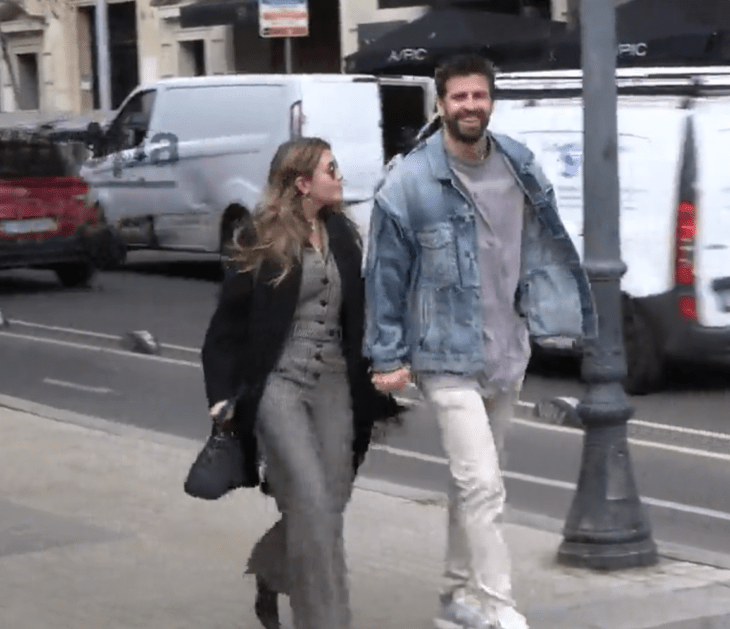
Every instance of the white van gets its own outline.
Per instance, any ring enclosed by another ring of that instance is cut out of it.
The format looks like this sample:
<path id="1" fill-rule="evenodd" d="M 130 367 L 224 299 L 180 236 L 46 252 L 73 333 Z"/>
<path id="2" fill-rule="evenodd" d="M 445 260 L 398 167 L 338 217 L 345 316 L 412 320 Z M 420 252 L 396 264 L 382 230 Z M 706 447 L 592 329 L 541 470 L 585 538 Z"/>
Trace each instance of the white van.
<path id="1" fill-rule="evenodd" d="M 726 155 L 730 142 L 730 68 L 647 68 L 618 70 L 618 102 L 621 252 L 629 270 L 623 278 L 625 342 L 629 374 L 624 386 L 630 393 L 645 393 L 660 387 L 666 361 L 673 359 L 730 364 L 730 162 Z M 560 215 L 582 256 L 583 252 L 583 180 L 582 175 L 583 117 L 580 70 L 503 74 L 497 80 L 497 100 L 490 128 L 521 140 L 532 150 L 554 186 Z"/>
<path id="2" fill-rule="evenodd" d="M 132 246 L 220 253 L 242 214 L 256 210 L 273 156 L 278 144 L 297 136 L 319 136 L 330 142 L 344 177 L 344 200 L 365 238 L 373 194 L 388 159 L 405 146 L 434 110 L 432 82 L 424 78 L 400 78 L 378 79 L 370 76 L 332 75 L 241 75 L 168 79 L 134 89 L 104 132 L 97 153 L 83 166 L 82 175 L 91 185 L 93 195 L 110 225 L 116 226 L 127 245 Z"/>

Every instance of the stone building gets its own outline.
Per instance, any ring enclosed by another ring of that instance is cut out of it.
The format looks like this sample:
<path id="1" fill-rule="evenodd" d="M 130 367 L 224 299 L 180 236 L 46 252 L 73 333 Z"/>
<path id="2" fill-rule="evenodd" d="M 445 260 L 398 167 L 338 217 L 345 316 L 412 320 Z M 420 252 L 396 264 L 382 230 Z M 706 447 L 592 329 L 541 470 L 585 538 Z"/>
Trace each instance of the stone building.
<path id="1" fill-rule="evenodd" d="M 284 44 L 282 38 L 260 38 L 257 25 L 258 5 L 256 0 L 106 0 L 108 8 L 109 43 L 112 96 L 112 108 L 117 108 L 130 91 L 140 83 L 166 77 L 258 72 L 284 72 Z M 0 4 L 19 5 L 22 11 L 0 12 L 0 28 L 5 49 L 0 64 L 0 112 L 28 111 L 89 113 L 99 109 L 96 63 L 95 0 L 0 0 Z M 344 58 L 364 43 L 403 23 L 417 18 L 430 8 L 420 0 L 309 0 L 310 28 L 309 37 L 292 38 L 293 72 L 341 72 Z M 480 0 L 485 9 L 539 14 L 556 19 L 567 19 L 570 0 L 537 0 Z"/>

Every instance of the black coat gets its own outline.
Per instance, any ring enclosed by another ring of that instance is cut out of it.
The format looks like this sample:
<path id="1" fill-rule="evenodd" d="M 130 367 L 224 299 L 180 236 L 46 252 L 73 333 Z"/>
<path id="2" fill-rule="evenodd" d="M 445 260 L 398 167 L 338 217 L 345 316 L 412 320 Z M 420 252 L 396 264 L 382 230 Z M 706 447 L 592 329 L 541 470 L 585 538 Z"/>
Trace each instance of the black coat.
<path id="1" fill-rule="evenodd" d="M 209 324 L 202 350 L 202 359 L 208 405 L 234 397 L 242 382 L 248 383 L 249 391 L 236 407 L 233 424 L 242 436 L 250 475 L 258 481 L 257 465 L 258 457 L 254 428 L 258 407 L 269 375 L 276 366 L 281 355 L 291 327 L 297 304 L 302 273 L 301 265 L 296 265 L 282 283 L 275 287 L 270 282 L 281 271 L 272 263 L 264 262 L 255 280 L 253 273 L 235 273 L 224 280 L 217 308 Z M 331 249 L 341 277 L 342 289 L 342 305 L 340 320 L 343 332 L 342 341 L 353 405 L 354 436 L 353 447 L 353 465 L 356 472 L 369 447 L 373 427 L 376 421 L 398 420 L 398 414 L 403 410 L 391 396 L 377 392 L 371 381 L 368 362 L 362 355 L 365 315 L 364 282 L 361 272 L 362 257 L 361 244 L 354 225 L 342 214 L 332 213 L 324 219 Z"/>

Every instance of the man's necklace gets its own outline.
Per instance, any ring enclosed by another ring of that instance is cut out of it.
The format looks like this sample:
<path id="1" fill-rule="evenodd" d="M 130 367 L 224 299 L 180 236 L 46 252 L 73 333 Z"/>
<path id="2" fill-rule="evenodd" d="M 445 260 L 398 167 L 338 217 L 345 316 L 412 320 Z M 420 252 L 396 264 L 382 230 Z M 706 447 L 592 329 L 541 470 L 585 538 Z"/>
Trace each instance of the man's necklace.
<path id="1" fill-rule="evenodd" d="M 491 151 L 491 142 L 489 136 L 485 136 L 484 146 L 481 152 L 480 159 L 481 161 L 485 161 L 488 158 Z"/>

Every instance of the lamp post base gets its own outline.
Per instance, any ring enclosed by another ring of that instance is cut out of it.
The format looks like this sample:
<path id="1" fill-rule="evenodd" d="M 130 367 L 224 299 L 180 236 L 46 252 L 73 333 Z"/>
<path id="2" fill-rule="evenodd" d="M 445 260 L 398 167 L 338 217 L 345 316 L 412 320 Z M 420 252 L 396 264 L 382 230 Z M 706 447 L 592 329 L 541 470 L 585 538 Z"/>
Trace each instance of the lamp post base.
<path id="1" fill-rule="evenodd" d="M 650 537 L 639 541 L 617 544 L 585 543 L 563 541 L 558 550 L 558 564 L 570 567 L 585 568 L 602 571 L 651 566 L 658 562 L 657 547 Z"/>

